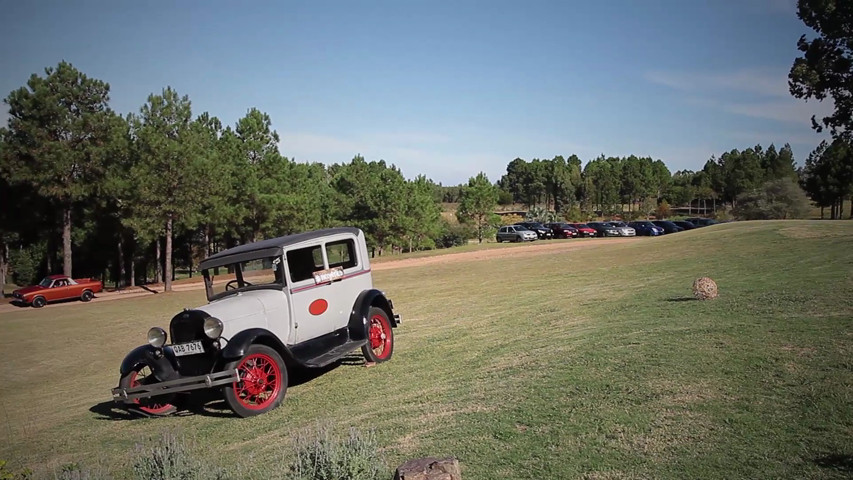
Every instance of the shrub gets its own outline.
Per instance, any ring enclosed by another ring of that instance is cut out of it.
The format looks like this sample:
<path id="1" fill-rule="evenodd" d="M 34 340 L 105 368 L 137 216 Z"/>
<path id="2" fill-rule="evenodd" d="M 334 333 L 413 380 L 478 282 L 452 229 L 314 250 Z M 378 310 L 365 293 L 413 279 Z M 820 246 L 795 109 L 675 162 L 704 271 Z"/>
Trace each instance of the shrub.
<path id="1" fill-rule="evenodd" d="M 11 249 L 10 254 L 10 263 L 12 272 L 11 276 L 14 283 L 18 285 L 33 285 L 39 281 L 40 265 L 46 254 L 46 247 L 44 242 L 21 249 Z"/>
<path id="2" fill-rule="evenodd" d="M 583 213 L 577 205 L 573 205 L 568 211 L 564 212 L 564 216 L 565 220 L 574 223 L 587 221 L 587 215 Z"/>
<path id="3" fill-rule="evenodd" d="M 810 211 L 810 203 L 805 193 L 793 179 L 786 178 L 771 181 L 766 183 L 761 187 L 739 199 L 737 208 L 733 213 L 737 218 L 745 220 L 780 219 L 805 218 Z"/>
<path id="4" fill-rule="evenodd" d="M 313 431 L 296 436 L 296 457 L 291 469 L 296 480 L 376 480 L 389 478 L 389 470 L 372 432 L 362 433 L 351 427 L 347 436 L 343 438 L 335 436 L 329 427 L 321 425 Z"/>
<path id="5" fill-rule="evenodd" d="M 153 440 L 148 446 L 136 445 L 136 459 L 133 465 L 134 477 L 140 480 L 188 480 L 219 479 L 224 478 L 224 473 L 208 463 L 198 460 L 185 440 L 167 431 L 159 439 Z"/>
<path id="6" fill-rule="evenodd" d="M 498 189 L 498 197 L 497 204 L 504 206 L 513 204 L 514 199 L 512 193 L 502 189 Z"/>
<path id="7" fill-rule="evenodd" d="M 14 472 L 9 469 L 5 460 L 0 460 L 0 480 L 28 480 L 32 478 L 32 472 L 27 469 L 21 470 L 23 471 Z"/>
<path id="8" fill-rule="evenodd" d="M 474 237 L 475 234 L 470 226 L 463 224 L 454 224 L 446 223 L 443 228 L 443 231 L 436 242 L 438 247 L 443 248 L 448 248 L 458 246 L 467 245 L 468 239 Z"/>
<path id="9" fill-rule="evenodd" d="M 655 210 L 655 215 L 657 219 L 665 219 L 670 217 L 671 213 L 671 208 L 669 204 L 666 200 L 662 200 Z"/>

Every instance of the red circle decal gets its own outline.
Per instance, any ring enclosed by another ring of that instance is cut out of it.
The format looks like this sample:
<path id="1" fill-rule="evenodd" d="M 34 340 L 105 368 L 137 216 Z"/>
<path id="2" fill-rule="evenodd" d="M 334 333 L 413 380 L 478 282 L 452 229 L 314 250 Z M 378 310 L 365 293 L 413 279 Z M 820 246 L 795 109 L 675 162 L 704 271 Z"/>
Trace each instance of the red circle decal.
<path id="1" fill-rule="evenodd" d="M 308 308 L 309 313 L 313 315 L 320 315 L 326 311 L 328 307 L 328 302 L 323 299 L 317 299 L 310 304 Z"/>

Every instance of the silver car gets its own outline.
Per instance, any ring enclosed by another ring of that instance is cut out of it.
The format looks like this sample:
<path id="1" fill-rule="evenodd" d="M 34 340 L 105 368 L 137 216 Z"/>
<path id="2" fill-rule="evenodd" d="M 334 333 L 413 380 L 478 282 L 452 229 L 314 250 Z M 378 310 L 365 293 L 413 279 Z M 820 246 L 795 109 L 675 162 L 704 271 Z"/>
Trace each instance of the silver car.
<path id="1" fill-rule="evenodd" d="M 538 237 L 536 233 L 519 225 L 512 225 L 508 226 L 501 226 L 496 235 L 496 239 L 498 243 L 505 241 L 513 242 L 530 241 L 535 241 Z"/>
<path id="2" fill-rule="evenodd" d="M 615 221 L 611 221 L 613 222 L 608 222 L 611 226 L 615 227 L 618 232 L 618 236 L 636 236 L 636 230 L 632 227 L 629 226 L 623 222 Z"/>

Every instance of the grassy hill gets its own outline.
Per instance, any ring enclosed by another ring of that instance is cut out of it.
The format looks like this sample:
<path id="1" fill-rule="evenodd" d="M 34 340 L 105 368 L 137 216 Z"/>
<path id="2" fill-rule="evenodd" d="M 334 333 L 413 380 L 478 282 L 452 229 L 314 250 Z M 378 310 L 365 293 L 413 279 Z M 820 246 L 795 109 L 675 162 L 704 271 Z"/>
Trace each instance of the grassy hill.
<path id="1" fill-rule="evenodd" d="M 515 478 L 850 478 L 853 467 L 853 222 L 788 221 L 731 223 L 664 237 L 616 244 L 605 241 L 563 254 L 511 255 L 528 245 L 501 246 L 504 254 L 489 260 L 459 261 L 375 272 L 375 283 L 387 292 L 404 318 L 391 362 L 370 369 L 350 361 L 290 389 L 281 409 L 250 419 L 235 419 L 219 402 L 198 413 L 162 419 L 135 419 L 111 408 L 109 389 L 117 384 L 119 362 L 153 324 L 164 326 L 178 309 L 205 303 L 200 291 L 39 310 L 18 310 L 0 315 L 0 351 L 5 355 L 0 374 L 0 458 L 48 476 L 70 462 L 120 477 L 127 474 L 137 444 L 170 430 L 193 440 L 201 456 L 228 468 L 241 464 L 245 478 L 269 476 L 266 467 L 289 459 L 294 433 L 321 422 L 374 431 L 392 466 L 417 456 L 456 456 L 462 462 L 464 479 Z M 705 302 L 691 300 L 690 284 L 701 275 L 717 280 L 721 297 Z"/>

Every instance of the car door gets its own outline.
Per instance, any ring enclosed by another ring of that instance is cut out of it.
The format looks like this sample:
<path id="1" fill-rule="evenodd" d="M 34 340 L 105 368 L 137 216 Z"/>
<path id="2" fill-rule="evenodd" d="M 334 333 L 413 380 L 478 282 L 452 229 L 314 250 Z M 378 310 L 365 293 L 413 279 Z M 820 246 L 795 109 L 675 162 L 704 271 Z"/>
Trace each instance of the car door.
<path id="1" fill-rule="evenodd" d="M 316 283 L 313 273 L 325 270 L 322 244 L 319 240 L 316 244 L 290 250 L 285 253 L 286 268 L 289 279 L 288 283 L 291 295 L 291 304 L 294 333 L 292 337 L 297 344 L 330 332 L 334 330 L 334 320 L 329 313 L 325 299 L 324 285 Z"/>
<path id="2" fill-rule="evenodd" d="M 498 235 L 499 240 L 503 241 L 507 239 L 507 235 L 508 227 L 505 226 L 500 228 L 497 235 Z"/>
<path id="3" fill-rule="evenodd" d="M 370 270 L 360 263 L 354 239 L 346 238 L 327 241 L 319 241 L 315 244 L 286 252 L 286 260 L 289 279 L 294 326 L 294 335 L 295 343 L 300 343 L 347 327 L 354 300 L 361 291 L 370 288 L 371 281 Z"/>

